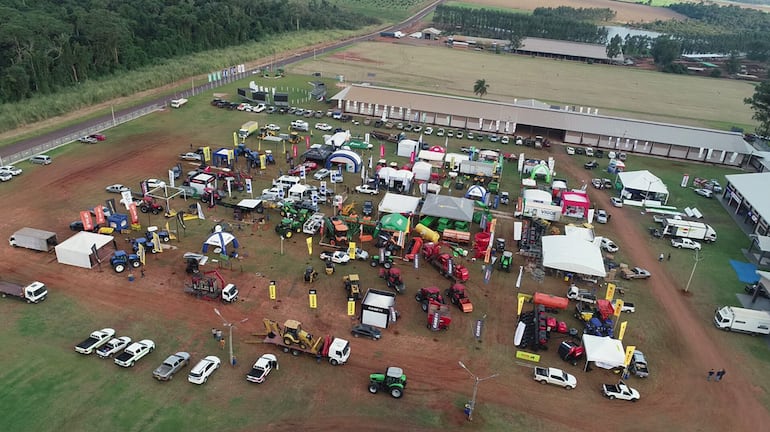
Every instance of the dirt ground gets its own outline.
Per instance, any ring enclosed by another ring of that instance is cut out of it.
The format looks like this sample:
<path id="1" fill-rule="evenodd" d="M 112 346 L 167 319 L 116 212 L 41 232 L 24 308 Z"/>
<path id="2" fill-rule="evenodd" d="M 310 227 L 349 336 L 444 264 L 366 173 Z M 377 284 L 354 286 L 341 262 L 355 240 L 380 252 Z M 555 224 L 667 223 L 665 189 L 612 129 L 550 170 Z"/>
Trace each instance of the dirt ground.
<path id="1" fill-rule="evenodd" d="M 650 22 L 658 20 L 680 19 L 684 19 L 683 16 L 668 9 L 658 7 L 654 7 L 638 4 L 607 0 L 475 0 L 471 3 L 492 7 L 506 8 L 528 10 L 533 10 L 539 7 L 548 8 L 546 7 L 555 8 L 561 6 L 568 6 L 576 8 L 597 8 L 601 9 L 608 8 L 614 10 L 616 13 L 615 21 L 619 23 Z"/>
<path id="2" fill-rule="evenodd" d="M 534 390 L 529 371 L 515 362 L 511 338 L 516 321 L 512 280 L 504 274 L 495 274 L 491 285 L 481 285 L 478 263 L 466 262 L 472 273 L 471 291 L 488 316 L 483 345 L 494 344 L 493 350 L 452 342 L 479 317 L 453 314 L 455 330 L 433 335 L 417 324 L 400 324 L 373 351 L 364 344 L 373 342 L 354 340 L 351 360 L 336 385 L 347 386 L 355 397 L 365 397 L 364 377 L 385 358 L 410 372 L 409 398 L 446 418 L 450 428 L 465 424 L 463 412 L 446 399 L 469 394 L 473 382 L 457 365 L 457 359 L 473 358 L 473 370 L 481 376 L 502 371 L 505 376 L 485 382 L 479 404 L 493 404 L 540 419 L 539 430 L 594 430 L 596 418 L 586 414 L 601 409 L 604 426 L 624 430 L 683 430 L 704 431 L 751 430 L 770 421 L 767 410 L 758 401 L 761 396 L 741 370 L 739 359 L 710 334 L 714 331 L 696 316 L 668 273 L 678 271 L 656 262 L 657 252 L 638 240 L 642 235 L 630 209 L 614 209 L 611 226 L 603 227 L 624 249 L 629 260 L 654 272 L 654 278 L 645 287 L 659 302 L 660 317 L 667 319 L 670 331 L 664 344 L 671 352 L 656 354 L 654 378 L 632 382 L 643 394 L 639 404 L 604 401 L 598 394 L 599 384 L 615 378 L 603 371 L 587 374 L 575 371 L 581 384 L 572 392 Z M 6 211 L 0 234 L 6 237 L 22 226 L 54 228 L 62 240 L 70 236 L 67 224 L 78 217 L 76 212 L 109 197 L 101 188 L 117 179 L 133 186 L 141 178 L 165 171 L 190 137 L 149 135 L 91 146 L 80 144 L 48 166 L 29 169 L 23 174 L 24 184 L 15 180 L 2 186 L 5 201 L 14 203 L 13 211 Z M 178 321 L 205 330 L 212 324 L 212 303 L 196 300 L 180 292 L 185 277 L 181 254 L 197 249 L 212 221 L 208 221 L 184 236 L 181 242 L 170 243 L 175 249 L 150 257 L 145 279 L 139 278 L 128 286 L 125 277 L 115 275 L 107 265 L 103 273 L 56 264 L 54 256 L 5 247 L 0 250 L 0 273 L 9 278 L 45 280 L 54 291 L 78 300 L 87 310 L 120 312 L 128 320 L 148 316 Z M 264 232 L 257 224 L 236 232 L 242 243 L 242 260 L 235 263 L 234 270 L 220 270 L 228 281 L 240 285 L 243 301 L 224 310 L 232 319 L 247 315 L 251 320 L 239 326 L 237 340 L 240 344 L 254 338 L 248 334 L 261 331 L 261 317 L 281 320 L 291 317 L 310 323 L 316 332 L 346 334 L 350 323 L 337 308 L 324 307 L 309 313 L 301 271 L 311 261 L 320 269 L 317 259 L 309 259 L 303 239 L 285 242 L 286 257 L 279 256 L 277 239 L 269 224 Z M 331 402 L 320 399 L 312 422 L 270 424 L 267 430 L 322 430 L 356 426 L 360 420 L 353 412 L 343 415 L 325 409 Z M 398 304 L 407 320 L 423 319 L 411 296 L 419 286 L 444 284 L 433 269 L 413 270 L 410 264 L 399 264 L 405 273 L 409 292 Z M 589 173 L 573 162 L 556 146 L 552 152 L 560 169 L 575 178 L 590 181 Z M 562 292 L 565 284 L 549 276 L 541 287 L 525 277 L 523 291 Z M 339 272 L 332 278 L 322 276 L 317 286 L 320 293 L 331 292 L 342 298 Z M 706 383 L 705 372 L 711 367 L 724 367 L 729 373 L 721 384 Z M 270 279 L 278 281 L 280 302 L 271 303 L 263 293 Z M 356 271 L 376 281 L 368 264 L 358 263 L 343 271 Z M 222 374 L 219 385 L 236 386 L 242 374 Z M 227 210 L 206 211 L 209 219 L 231 219 Z M 500 231 L 511 242 L 511 220 L 500 221 Z M 607 194 L 593 194 L 598 206 L 610 208 Z M 275 273 L 285 267 L 285 259 L 295 260 L 290 274 Z M 553 350 L 543 355 L 551 364 L 558 361 Z M 382 425 L 380 430 L 397 430 L 401 427 Z M 118 156 L 107 144 L 123 148 Z M 166 221 L 158 216 L 150 222 L 161 225 Z M 272 167 L 265 178 L 271 178 L 278 168 Z M 123 237 L 117 237 L 118 246 L 125 245 Z M 483 416 L 475 426 L 484 428 Z M 147 301 L 161 296 L 168 301 Z M 252 356 L 252 348 L 240 348 Z M 517 256 L 516 267 L 524 262 Z"/>

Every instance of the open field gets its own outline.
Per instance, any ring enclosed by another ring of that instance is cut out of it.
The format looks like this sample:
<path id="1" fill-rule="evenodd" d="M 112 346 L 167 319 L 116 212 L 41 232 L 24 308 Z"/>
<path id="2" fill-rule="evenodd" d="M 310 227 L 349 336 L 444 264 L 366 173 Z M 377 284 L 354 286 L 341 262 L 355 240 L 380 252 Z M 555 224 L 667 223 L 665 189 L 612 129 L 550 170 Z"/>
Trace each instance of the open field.
<path id="1" fill-rule="evenodd" d="M 429 267 L 416 271 L 411 264 L 397 263 L 406 276 L 408 293 L 396 300 L 402 318 L 377 342 L 354 339 L 350 363 L 339 368 L 279 353 L 280 368 L 263 385 L 251 385 L 242 378 L 255 358 L 276 348 L 254 344 L 263 318 L 300 320 L 315 334 L 332 333 L 345 338 L 351 321 L 346 315 L 340 276 L 359 272 L 366 287 L 385 288 L 366 262 L 340 266 L 332 277 L 322 276 L 313 287 L 319 291 L 319 309 L 307 308 L 307 286 L 300 278 L 308 263 L 320 270 L 320 260 L 308 256 L 303 236 L 286 241 L 283 256 L 271 222 L 265 229 L 249 224 L 234 232 L 241 242 L 241 259 L 219 269 L 227 281 L 239 284 L 242 300 L 229 307 L 198 300 L 181 293 L 185 276 L 181 253 L 198 249 L 216 220 L 232 221 L 230 211 L 204 209 L 207 221 L 191 221 L 171 250 L 148 258 L 147 276 L 131 282 L 107 269 L 90 271 L 57 265 L 50 255 L 0 247 L 0 270 L 5 280 L 45 280 L 52 293 L 45 303 L 31 306 L 5 298 L 0 307 L 8 331 L 0 333 L 0 344 L 19 348 L 0 353 L 1 377 L 7 384 L 0 400 L 14 414 L 5 418 L 13 430 L 75 429 L 80 430 L 179 430 L 184 429 L 259 430 L 451 430 L 468 426 L 461 409 L 471 392 L 473 381 L 456 364 L 460 359 L 481 377 L 500 372 L 501 377 L 482 383 L 472 429 L 491 430 L 579 431 L 595 429 L 594 417 L 574 414 L 601 411 L 604 426 L 621 430 L 634 418 L 635 430 L 743 430 L 767 420 L 767 388 L 747 381 L 768 364 L 767 348 L 760 339 L 716 332 L 709 322 L 714 303 L 731 302 L 730 293 L 740 291 L 724 258 L 737 258 L 746 241 L 714 202 L 703 203 L 690 191 L 672 187 L 672 203 L 699 206 L 721 235 L 717 248 L 709 248 L 691 296 L 681 297 L 676 289 L 689 269 L 690 257 L 685 251 L 673 251 L 671 264 L 654 262 L 664 244 L 643 235 L 650 218 L 631 208 L 613 209 L 612 224 L 597 227 L 597 233 L 613 238 L 622 248 L 616 259 L 652 269 L 653 280 L 624 283 L 625 299 L 637 303 L 638 312 L 630 316 L 625 341 L 645 351 L 655 372 L 648 380 L 631 379 L 644 398 L 636 405 L 602 400 L 597 387 L 618 377 L 600 368 L 587 375 L 556 358 L 555 348 L 541 353 L 545 365 L 567 368 L 578 376 L 579 387 L 571 393 L 532 384 L 529 365 L 515 360 L 510 336 L 515 322 L 515 294 L 511 274 L 495 272 L 489 284 L 482 284 L 480 263 L 457 258 L 472 271 L 468 288 L 476 310 L 466 317 L 453 308 L 451 330 L 431 334 L 412 295 L 418 287 L 448 283 Z M 95 145 L 75 144 L 52 153 L 56 161 L 46 168 L 24 164 L 23 182 L 16 180 L 0 185 L 0 191 L 15 209 L 7 213 L 0 234 L 7 236 L 21 225 L 53 229 L 63 239 L 69 236 L 67 225 L 79 211 L 112 196 L 102 192 L 105 185 L 117 181 L 135 188 L 141 178 L 162 177 L 177 155 L 199 145 L 230 146 L 232 131 L 249 118 L 286 127 L 293 117 L 225 111 L 208 106 L 209 93 L 192 99 L 183 109 L 160 112 L 108 132 L 108 140 Z M 149 372 L 169 353 L 187 349 L 195 360 L 210 354 L 228 356 L 215 345 L 208 329 L 222 324 L 213 312 L 215 306 L 230 320 L 250 319 L 235 328 L 237 367 L 225 365 L 202 387 L 190 385 L 180 373 L 172 383 L 153 382 Z M 136 338 L 153 338 L 159 348 L 131 370 L 73 353 L 72 346 L 94 329 L 107 326 Z M 366 393 L 367 374 L 392 364 L 403 367 L 410 379 L 403 401 Z M 719 178 L 730 170 L 630 156 L 628 169 L 650 168 L 674 186 L 682 173 Z M 599 173 L 582 170 L 583 159 L 566 156 L 559 145 L 541 152 L 510 145 L 506 150 L 538 157 L 554 156 L 558 174 L 576 185 Z M 541 285 L 525 274 L 521 292 L 564 293 L 565 282 L 550 276 Z M 730 373 L 721 387 L 705 383 L 702 373 L 712 367 L 725 367 Z M 255 176 L 255 191 L 259 191 L 286 166 L 278 156 L 278 164 Z M 505 165 L 501 188 L 517 196 L 518 182 L 514 164 Z M 470 336 L 474 321 L 486 313 L 486 323 L 481 343 Z M 502 218 L 497 232 L 512 244 L 512 220 Z M 267 284 L 272 278 L 278 282 L 278 301 L 267 299 Z M 608 194 L 589 190 L 598 207 L 608 207 Z M 142 225 L 164 225 L 164 217 L 141 215 Z M 276 85 L 298 86 L 308 78 L 290 77 Z M 234 99 L 238 83 L 216 90 Z M 455 150 L 469 141 L 452 139 L 448 147 Z M 578 327 L 568 312 L 556 317 Z M 356 175 L 345 175 L 350 188 L 359 181 Z M 315 102 L 301 106 L 322 110 L 328 106 Z M 29 194 L 30 189 L 57 191 L 51 194 Z M 387 159 L 393 159 L 394 146 L 387 144 Z M 262 145 L 280 155 L 281 147 Z M 176 201 L 173 208 L 185 208 L 188 203 Z M 514 268 L 526 263 L 517 255 Z M 354 134 L 369 129 L 355 125 Z"/>
<path id="2" fill-rule="evenodd" d="M 502 8 L 528 10 L 533 10 L 538 7 L 549 8 L 555 8 L 561 6 L 567 6 L 575 8 L 598 8 L 602 9 L 607 8 L 614 10 L 616 13 L 615 22 L 620 23 L 649 22 L 659 20 L 684 19 L 683 16 L 674 12 L 661 7 L 655 7 L 638 4 L 607 0 L 471 0 L 473 1 L 461 2 L 476 5 L 480 7 L 487 6 L 495 8 Z"/>
<path id="3" fill-rule="evenodd" d="M 450 49 L 438 42 L 417 46 L 399 43 L 370 43 L 361 44 L 332 56 L 322 57 L 290 66 L 289 71 L 304 74 L 320 71 L 326 76 L 343 75 L 347 80 L 401 88 L 474 97 L 472 90 L 476 80 L 484 78 L 489 85 L 486 99 L 507 101 L 532 98 L 556 104 L 598 108 L 601 114 L 707 127 L 720 128 L 727 124 L 753 129 L 752 111 L 742 101 L 754 93 L 754 85 L 747 82 L 665 74 L 631 68 L 509 55 L 497 55 L 485 52 Z"/>

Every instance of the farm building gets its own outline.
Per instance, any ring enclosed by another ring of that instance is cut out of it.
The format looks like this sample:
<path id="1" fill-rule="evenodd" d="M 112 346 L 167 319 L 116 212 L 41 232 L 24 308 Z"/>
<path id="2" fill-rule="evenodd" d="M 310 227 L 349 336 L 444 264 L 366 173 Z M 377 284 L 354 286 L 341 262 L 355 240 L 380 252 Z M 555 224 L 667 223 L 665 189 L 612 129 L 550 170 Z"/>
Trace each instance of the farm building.
<path id="1" fill-rule="evenodd" d="M 534 38 L 530 37 L 523 39 L 520 46 L 513 51 L 514 53 L 544 57 L 580 61 L 592 61 L 606 63 L 622 63 L 624 60 L 622 53 L 613 58 L 609 58 L 606 53 L 606 46 L 602 44 L 581 43 L 550 39 Z"/>
<path id="2" fill-rule="evenodd" d="M 770 171 L 760 173 L 726 175 L 727 184 L 721 197 L 727 201 L 727 206 L 734 210 L 735 214 L 743 216 L 743 223 L 750 226 L 752 231 L 760 236 L 768 236 L 770 232 L 770 202 L 767 198 L 767 186 L 770 182 Z"/>
<path id="3" fill-rule="evenodd" d="M 345 88 L 332 98 L 340 109 L 352 114 L 406 121 L 419 121 L 428 125 L 527 136 L 541 135 L 567 144 L 588 146 L 608 150 L 731 166 L 742 166 L 748 161 L 754 149 L 746 142 L 741 133 L 599 115 L 597 110 L 584 107 L 569 107 L 550 106 L 529 101 L 499 102 L 366 85 L 353 84 Z"/>

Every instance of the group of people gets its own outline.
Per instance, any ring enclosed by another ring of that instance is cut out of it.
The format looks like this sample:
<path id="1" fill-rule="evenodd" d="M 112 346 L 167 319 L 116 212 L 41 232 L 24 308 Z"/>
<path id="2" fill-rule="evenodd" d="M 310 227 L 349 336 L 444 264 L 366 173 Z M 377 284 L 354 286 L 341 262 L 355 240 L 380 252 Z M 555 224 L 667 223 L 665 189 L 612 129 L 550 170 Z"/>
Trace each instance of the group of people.
<path id="1" fill-rule="evenodd" d="M 711 381 L 713 377 L 715 382 L 716 381 L 721 381 L 725 374 L 725 370 L 723 369 L 718 370 L 720 371 L 714 371 L 716 370 L 712 369 L 708 372 L 707 381 Z"/>

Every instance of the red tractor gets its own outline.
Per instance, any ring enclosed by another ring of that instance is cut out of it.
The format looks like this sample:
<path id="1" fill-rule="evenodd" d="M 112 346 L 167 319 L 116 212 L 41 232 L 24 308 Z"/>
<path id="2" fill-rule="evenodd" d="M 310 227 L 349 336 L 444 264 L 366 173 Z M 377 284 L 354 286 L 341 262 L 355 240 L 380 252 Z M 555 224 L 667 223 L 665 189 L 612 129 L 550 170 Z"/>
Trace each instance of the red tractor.
<path id="1" fill-rule="evenodd" d="M 142 200 L 141 204 L 139 206 L 140 211 L 143 213 L 147 213 L 151 212 L 152 214 L 156 215 L 164 211 L 164 207 L 161 205 L 156 203 L 154 198 L 149 196 L 145 196 Z"/>
<path id="2" fill-rule="evenodd" d="M 425 288 L 422 288 L 416 293 L 415 298 L 416 301 L 421 303 L 422 311 L 427 312 L 430 301 L 436 302 L 439 304 L 445 304 L 444 298 L 442 297 L 440 289 L 436 287 L 429 287 Z"/>
<path id="3" fill-rule="evenodd" d="M 405 285 L 402 278 L 400 269 L 391 267 L 392 268 L 381 268 L 379 272 L 379 277 L 384 278 L 386 283 L 388 287 L 394 289 L 397 293 L 402 294 L 405 292 Z"/>
<path id="4" fill-rule="evenodd" d="M 429 298 L 427 306 L 427 327 L 433 331 L 444 330 L 448 330 L 451 320 L 449 310 L 449 306 Z"/>
<path id="5" fill-rule="evenodd" d="M 436 267 L 442 275 L 460 282 L 466 282 L 469 278 L 469 271 L 463 265 L 455 264 L 450 253 L 441 253 L 441 243 L 436 243 L 430 242 L 424 244 L 422 250 L 423 259 Z"/>
<path id="6" fill-rule="evenodd" d="M 465 313 L 469 313 L 473 311 L 473 306 L 470 300 L 466 294 L 466 289 L 464 285 L 458 283 L 453 285 L 445 291 L 445 295 L 449 298 L 450 302 L 458 307 L 461 311 Z"/>

